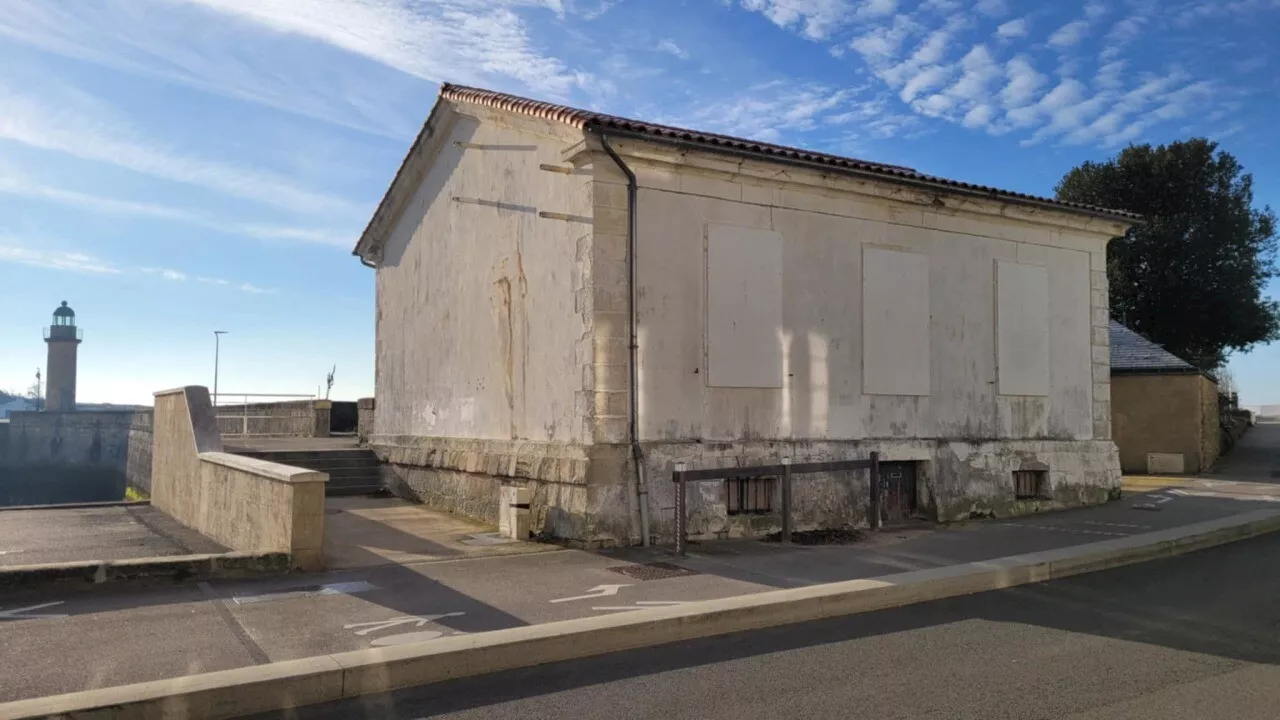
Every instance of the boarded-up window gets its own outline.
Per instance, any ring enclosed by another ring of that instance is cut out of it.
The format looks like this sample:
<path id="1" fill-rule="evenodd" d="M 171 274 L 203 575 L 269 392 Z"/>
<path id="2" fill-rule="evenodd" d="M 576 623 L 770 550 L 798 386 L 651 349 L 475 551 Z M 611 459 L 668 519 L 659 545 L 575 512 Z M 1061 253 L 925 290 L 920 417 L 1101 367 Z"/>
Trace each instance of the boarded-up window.
<path id="1" fill-rule="evenodd" d="M 707 276 L 707 329 L 708 385 L 722 387 L 779 388 L 783 382 L 781 340 L 782 317 L 782 237 L 775 231 L 731 226 L 712 225 L 708 227 Z"/>
<path id="2" fill-rule="evenodd" d="M 930 395 L 930 335 L 929 258 L 923 254 L 867 247 L 863 255 L 863 369 L 865 393 L 881 395 Z"/>
<path id="3" fill-rule="evenodd" d="M 1049 358 L 1048 277 L 1046 267 L 999 260 L 997 264 L 997 372 L 999 393 L 1004 395 L 1047 396 L 1049 392 Z"/>

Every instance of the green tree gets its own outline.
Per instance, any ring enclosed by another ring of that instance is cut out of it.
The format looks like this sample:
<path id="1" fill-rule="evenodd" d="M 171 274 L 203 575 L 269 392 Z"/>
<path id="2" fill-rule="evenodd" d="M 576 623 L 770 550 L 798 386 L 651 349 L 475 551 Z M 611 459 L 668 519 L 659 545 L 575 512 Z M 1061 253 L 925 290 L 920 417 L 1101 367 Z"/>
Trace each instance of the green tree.
<path id="1" fill-rule="evenodd" d="M 1276 217 L 1269 207 L 1253 208 L 1252 178 L 1231 154 L 1218 150 L 1217 143 L 1200 138 L 1159 146 L 1135 145 L 1104 163 L 1087 162 L 1067 173 L 1055 189 L 1058 199 L 1132 211 L 1144 216 L 1144 222 L 1110 243 L 1107 258 L 1112 317 L 1209 372 L 1222 366 L 1230 353 L 1280 339 L 1280 304 L 1263 296 L 1268 280 L 1279 275 L 1276 264 Z"/>

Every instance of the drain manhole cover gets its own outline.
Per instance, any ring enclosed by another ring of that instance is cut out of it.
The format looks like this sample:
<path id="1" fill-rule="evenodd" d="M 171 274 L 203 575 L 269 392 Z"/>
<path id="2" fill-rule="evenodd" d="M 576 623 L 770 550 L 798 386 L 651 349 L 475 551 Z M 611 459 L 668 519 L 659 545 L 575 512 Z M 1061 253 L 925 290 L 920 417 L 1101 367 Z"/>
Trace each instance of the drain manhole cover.
<path id="1" fill-rule="evenodd" d="M 701 574 L 697 571 L 669 563 L 658 562 L 645 564 L 610 567 L 608 570 L 642 581 L 657 580 Z"/>

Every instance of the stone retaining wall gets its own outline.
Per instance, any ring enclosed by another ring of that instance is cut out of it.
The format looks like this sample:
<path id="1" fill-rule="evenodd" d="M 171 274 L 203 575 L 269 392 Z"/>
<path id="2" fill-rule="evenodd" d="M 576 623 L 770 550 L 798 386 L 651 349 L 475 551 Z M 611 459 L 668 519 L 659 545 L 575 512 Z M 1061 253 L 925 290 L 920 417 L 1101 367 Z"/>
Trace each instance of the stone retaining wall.
<path id="1" fill-rule="evenodd" d="M 206 387 L 192 386 L 156 393 L 155 434 L 151 504 L 191 528 L 236 551 L 254 553 L 290 553 L 295 566 L 305 570 L 320 570 L 323 566 L 324 490 L 328 474 L 222 452 L 222 441 Z"/>

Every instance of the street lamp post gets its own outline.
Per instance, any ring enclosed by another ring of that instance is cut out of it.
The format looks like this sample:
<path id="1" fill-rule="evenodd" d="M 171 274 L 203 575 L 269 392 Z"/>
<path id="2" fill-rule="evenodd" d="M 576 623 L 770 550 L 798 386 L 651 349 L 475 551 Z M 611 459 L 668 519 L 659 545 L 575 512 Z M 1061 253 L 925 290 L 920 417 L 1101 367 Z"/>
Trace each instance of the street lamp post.
<path id="1" fill-rule="evenodd" d="M 213 405 L 216 407 L 218 400 L 218 381 L 219 365 L 220 343 L 220 336 L 223 334 L 228 334 L 228 331 L 215 330 L 215 367 L 214 376 L 213 399 Z"/>

